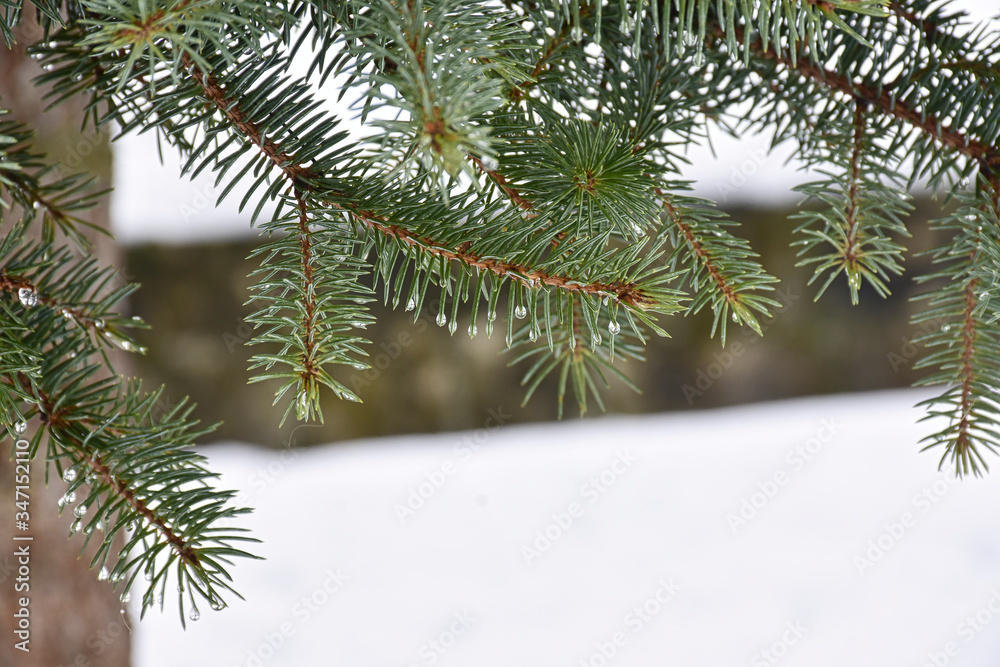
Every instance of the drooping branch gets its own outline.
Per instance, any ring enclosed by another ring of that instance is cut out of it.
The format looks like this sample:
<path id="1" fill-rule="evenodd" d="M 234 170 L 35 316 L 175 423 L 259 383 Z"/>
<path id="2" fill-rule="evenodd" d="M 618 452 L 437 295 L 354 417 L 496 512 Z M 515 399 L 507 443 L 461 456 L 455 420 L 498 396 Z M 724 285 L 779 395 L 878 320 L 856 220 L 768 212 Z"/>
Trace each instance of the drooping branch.
<path id="1" fill-rule="evenodd" d="M 732 306 L 739 303 L 740 299 L 730 283 L 724 276 L 715 260 L 698 239 L 693 230 L 670 200 L 666 192 L 657 186 L 654 190 L 658 196 L 662 198 L 663 205 L 672 224 L 680 231 L 691 250 L 705 268 L 711 278 L 725 298 Z"/>
<path id="2" fill-rule="evenodd" d="M 965 461 L 974 449 L 970 432 L 972 425 L 971 421 L 974 397 L 973 386 L 976 374 L 974 360 L 977 326 L 975 315 L 977 308 L 976 288 L 979 280 L 973 276 L 964 286 L 964 307 L 962 317 L 962 329 L 961 336 L 962 346 L 960 374 L 960 412 L 958 429 L 954 444 L 954 452 L 958 460 Z"/>
<path id="3" fill-rule="evenodd" d="M 110 468 L 104 463 L 99 455 L 95 453 L 89 453 L 77 444 L 79 454 L 84 461 L 102 481 L 134 511 L 160 532 L 163 537 L 171 546 L 182 560 L 189 565 L 199 567 L 201 563 L 198 551 L 169 527 L 162 518 L 155 513 L 144 500 L 138 497 L 127 482 L 112 475 Z"/>
<path id="4" fill-rule="evenodd" d="M 173 530 L 142 498 L 138 497 L 128 481 L 114 476 L 109 468 L 95 451 L 78 440 L 69 430 L 70 425 L 80 425 L 90 428 L 96 427 L 92 420 L 85 415 L 74 414 L 64 403 L 57 404 L 53 398 L 35 387 L 23 373 L 18 378 L 22 388 L 40 408 L 42 424 L 48 428 L 58 432 L 60 438 L 70 442 L 73 450 L 100 479 L 138 515 L 142 517 L 160 533 L 183 561 L 198 568 L 201 564 L 197 550 Z M 111 437 L 119 437 L 123 435 L 115 429 L 107 429 L 103 431 Z M 5 379 L 4 384 L 13 387 L 13 383 Z"/>
<path id="5" fill-rule="evenodd" d="M 859 234 L 859 220 L 861 205 L 858 199 L 861 177 L 860 161 L 863 150 L 865 124 L 863 103 L 856 100 L 853 127 L 854 131 L 848 177 L 849 181 L 845 215 L 845 242 L 843 252 L 843 256 L 849 276 L 856 273 L 858 269 L 858 256 L 860 251 Z"/>

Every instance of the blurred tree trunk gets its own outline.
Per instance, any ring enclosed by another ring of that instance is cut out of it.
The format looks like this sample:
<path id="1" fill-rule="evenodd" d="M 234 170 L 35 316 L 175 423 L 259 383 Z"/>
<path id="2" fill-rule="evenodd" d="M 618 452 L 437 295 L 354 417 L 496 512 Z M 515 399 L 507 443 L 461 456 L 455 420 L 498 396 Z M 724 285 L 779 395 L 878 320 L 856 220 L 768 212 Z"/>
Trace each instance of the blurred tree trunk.
<path id="1" fill-rule="evenodd" d="M 0 554 L 0 607 L 2 639 L 0 643 L 0 665 L 23 667 L 127 667 L 130 663 L 130 634 L 117 592 L 88 568 L 96 543 L 81 556 L 82 535 L 68 538 L 74 517 L 71 508 L 57 517 L 57 502 L 65 490 L 65 483 L 52 476 L 46 486 L 42 455 L 31 462 L 30 506 L 30 588 L 31 637 L 29 654 L 15 649 L 14 620 L 15 582 L 19 575 L 14 549 L 25 542 L 16 543 L 11 539 L 14 526 L 14 464 L 6 451 L 0 458 L 0 536 L 4 545 Z M 11 111 L 10 117 L 35 128 L 37 149 L 49 154 L 49 163 L 59 164 L 55 176 L 85 171 L 99 177 L 102 188 L 110 185 L 112 164 L 110 147 L 106 135 L 79 132 L 86 99 L 69 100 L 44 113 L 43 91 L 30 83 L 41 71 L 23 50 L 42 36 L 34 20 L 34 12 L 28 4 L 24 24 L 20 27 L 18 44 L 10 51 L 0 41 L 0 106 Z M 93 253 L 103 264 L 122 265 L 120 248 L 108 237 L 92 234 Z M 109 203 L 106 198 L 101 205 L 87 213 L 86 218 L 104 228 L 109 228 Z M 120 356 L 114 359 L 119 370 L 128 370 Z M 39 424 L 31 423 L 25 437 L 30 437 Z"/>

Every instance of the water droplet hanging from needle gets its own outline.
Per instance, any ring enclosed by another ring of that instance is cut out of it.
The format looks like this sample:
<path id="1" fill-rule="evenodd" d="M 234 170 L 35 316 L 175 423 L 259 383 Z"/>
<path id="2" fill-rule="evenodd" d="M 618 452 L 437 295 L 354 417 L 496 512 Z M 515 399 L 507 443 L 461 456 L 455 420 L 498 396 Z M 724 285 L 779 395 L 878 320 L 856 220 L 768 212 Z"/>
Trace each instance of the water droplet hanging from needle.
<path id="1" fill-rule="evenodd" d="M 482 158 L 480 162 L 482 167 L 484 171 L 489 172 L 493 172 L 497 170 L 499 166 L 499 162 L 495 157 L 486 155 Z"/>
<path id="2" fill-rule="evenodd" d="M 34 307 L 38 301 L 38 295 L 36 291 L 30 288 L 25 288 L 21 287 L 18 292 L 18 297 L 20 302 L 24 307 L 29 308 Z"/>

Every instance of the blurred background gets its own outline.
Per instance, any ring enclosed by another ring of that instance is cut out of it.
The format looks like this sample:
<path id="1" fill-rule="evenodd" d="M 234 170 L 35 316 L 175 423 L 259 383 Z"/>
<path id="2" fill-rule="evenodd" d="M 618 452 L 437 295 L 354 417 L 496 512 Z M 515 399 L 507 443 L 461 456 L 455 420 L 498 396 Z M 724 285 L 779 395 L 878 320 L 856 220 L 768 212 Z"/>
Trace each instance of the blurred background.
<path id="1" fill-rule="evenodd" d="M 646 363 L 625 363 L 621 367 L 644 392 L 638 395 L 616 380 L 605 394 L 608 412 L 629 414 L 706 408 L 794 396 L 908 386 L 918 376 L 911 367 L 918 356 L 910 341 L 921 332 L 909 324 L 913 296 L 929 288 L 915 285 L 910 276 L 926 272 L 928 259 L 920 253 L 934 244 L 926 222 L 942 213 L 941 203 L 927 195 L 918 196 L 911 221 L 907 273 L 891 282 L 892 297 L 884 300 L 868 288 L 858 306 L 850 306 L 845 281 L 838 279 L 819 302 L 814 301 L 817 285 L 807 285 L 813 269 L 798 266 L 792 243 L 797 197 L 790 187 L 809 178 L 777 155 L 765 156 L 762 140 L 748 146 L 735 143 L 717 152 L 737 159 L 720 162 L 707 149 L 691 158 L 699 173 L 698 194 L 720 201 L 772 274 L 780 278 L 775 297 L 782 305 L 765 324 L 765 336 L 732 327 L 726 347 L 710 335 L 711 311 L 692 316 L 660 317 L 672 337 L 649 342 Z M 246 385 L 248 360 L 256 350 L 245 345 L 253 329 L 244 321 L 253 261 L 246 259 L 256 243 L 237 213 L 213 209 L 212 183 L 181 183 L 171 202 L 131 209 L 128 200 L 114 203 L 120 236 L 126 243 L 127 277 L 142 284 L 132 301 L 133 310 L 153 327 L 139 334 L 150 353 L 135 360 L 137 373 L 153 385 L 165 384 L 173 401 L 187 395 L 197 402 L 203 421 L 223 420 L 214 437 L 268 445 L 285 442 L 292 425 L 276 430 L 284 407 L 269 407 L 275 386 L 268 383 Z M 368 351 L 377 367 L 364 372 L 343 368 L 337 377 L 364 399 L 360 405 L 327 397 L 323 427 L 300 432 L 299 443 L 314 443 L 402 433 L 474 429 L 489 406 L 512 407 L 516 424 L 556 419 L 555 375 L 523 408 L 520 381 L 526 367 L 509 367 L 501 335 L 468 337 L 469 314 L 466 310 L 453 336 L 426 311 L 418 316 L 375 303 L 372 308 L 379 321 L 367 331 L 375 344 Z M 130 178 L 129 154 L 143 147 L 129 145 L 117 153 L 126 157 L 120 178 Z M 157 188 L 171 173 L 167 167 L 148 185 Z M 578 418 L 575 404 L 567 406 L 567 419 Z M 119 186 L 118 192 L 130 192 L 133 185 Z M 188 221 L 195 227 L 184 235 Z"/>

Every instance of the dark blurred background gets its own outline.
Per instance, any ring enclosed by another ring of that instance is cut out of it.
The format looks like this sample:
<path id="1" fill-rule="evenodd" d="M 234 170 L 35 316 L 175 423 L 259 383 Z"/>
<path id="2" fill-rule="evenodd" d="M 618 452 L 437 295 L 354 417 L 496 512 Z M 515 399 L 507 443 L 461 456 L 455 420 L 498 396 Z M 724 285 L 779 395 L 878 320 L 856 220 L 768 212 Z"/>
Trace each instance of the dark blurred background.
<path id="1" fill-rule="evenodd" d="M 884 300 L 867 287 L 858 306 L 851 307 L 843 275 L 814 303 L 817 285 L 807 285 L 813 269 L 795 266 L 797 259 L 789 247 L 796 222 L 788 218 L 795 210 L 729 209 L 770 273 L 780 278 L 776 298 L 784 304 L 768 321 L 763 339 L 749 331 L 731 327 L 726 347 L 710 335 L 711 313 L 660 318 L 671 337 L 650 342 L 645 363 L 630 362 L 620 366 L 644 391 L 638 395 L 616 380 L 604 395 L 609 413 L 640 413 L 707 408 L 797 396 L 909 386 L 919 375 L 912 370 L 920 351 L 909 342 L 921 331 L 908 323 L 915 306 L 909 298 L 928 289 L 926 285 L 915 285 L 910 276 L 927 272 L 929 259 L 919 253 L 933 245 L 926 221 L 941 214 L 940 202 L 923 198 L 911 220 L 907 273 L 891 282 L 893 296 Z M 275 446 L 286 443 L 295 423 L 278 428 L 284 405 L 272 406 L 274 383 L 246 384 L 248 359 L 257 350 L 244 345 L 252 330 L 244 321 L 252 261 L 246 259 L 255 244 L 250 241 L 193 245 L 140 245 L 127 248 L 127 274 L 143 286 L 133 297 L 133 310 L 153 327 L 138 334 L 150 352 L 136 361 L 137 372 L 152 386 L 166 384 L 166 401 L 175 402 L 186 394 L 199 404 L 197 415 L 205 422 L 223 421 L 212 437 Z M 295 441 L 304 444 L 404 433 L 472 429 L 482 426 L 492 407 L 513 415 L 508 424 L 556 419 L 555 375 L 523 408 L 522 367 L 507 367 L 511 356 L 502 353 L 503 335 L 468 337 L 469 313 L 465 313 L 454 336 L 436 326 L 427 311 L 414 323 L 413 314 L 374 305 L 378 323 L 367 330 L 375 345 L 369 351 L 383 368 L 364 371 L 341 369 L 338 378 L 362 397 L 362 405 L 326 397 L 322 427 L 297 431 Z M 568 403 L 567 418 L 576 419 L 575 403 Z"/>

